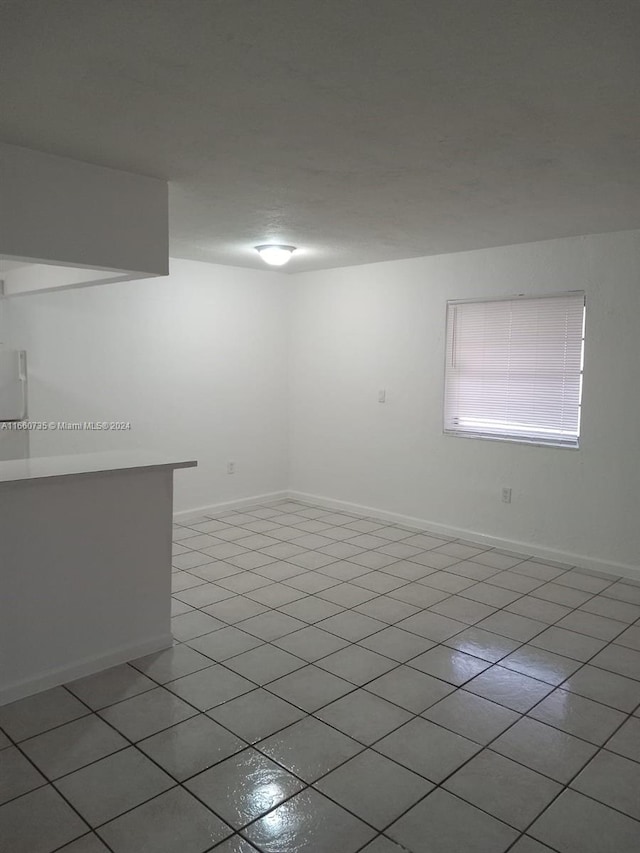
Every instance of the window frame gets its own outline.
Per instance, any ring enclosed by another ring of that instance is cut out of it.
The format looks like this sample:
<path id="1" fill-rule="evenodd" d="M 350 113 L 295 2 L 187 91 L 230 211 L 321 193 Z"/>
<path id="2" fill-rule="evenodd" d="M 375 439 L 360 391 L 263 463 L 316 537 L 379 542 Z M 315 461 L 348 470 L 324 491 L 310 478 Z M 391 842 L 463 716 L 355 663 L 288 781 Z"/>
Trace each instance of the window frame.
<path id="1" fill-rule="evenodd" d="M 445 322 L 442 409 L 442 434 L 447 437 L 473 439 L 511 444 L 520 444 L 536 447 L 569 450 L 579 450 L 581 446 L 584 391 L 585 350 L 586 330 L 586 292 L 580 289 L 550 293 L 532 294 L 519 293 L 514 295 L 475 297 L 447 300 L 445 308 Z M 563 297 L 582 297 L 583 307 L 582 324 L 579 395 L 578 402 L 577 435 L 575 440 L 562 441 L 555 438 L 547 441 L 539 437 L 529 437 L 464 429 L 455 429 L 447 426 L 447 393 L 449 338 L 449 313 L 456 305 L 524 301 L 532 301 L 538 299 L 550 299 Z"/>

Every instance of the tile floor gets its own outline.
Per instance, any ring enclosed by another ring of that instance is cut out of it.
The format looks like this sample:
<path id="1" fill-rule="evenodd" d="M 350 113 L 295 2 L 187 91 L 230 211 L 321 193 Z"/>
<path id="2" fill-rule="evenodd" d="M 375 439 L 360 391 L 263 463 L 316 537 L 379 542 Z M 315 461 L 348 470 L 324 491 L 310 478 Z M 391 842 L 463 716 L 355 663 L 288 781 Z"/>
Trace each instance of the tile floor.
<path id="1" fill-rule="evenodd" d="M 175 527 L 173 623 L 176 645 L 169 650 L 0 708 L 0 853 L 206 853 L 294 853 L 545 853 L 638 853 L 640 842 L 640 582 L 589 573 L 340 512 L 286 501 L 191 520 Z"/>

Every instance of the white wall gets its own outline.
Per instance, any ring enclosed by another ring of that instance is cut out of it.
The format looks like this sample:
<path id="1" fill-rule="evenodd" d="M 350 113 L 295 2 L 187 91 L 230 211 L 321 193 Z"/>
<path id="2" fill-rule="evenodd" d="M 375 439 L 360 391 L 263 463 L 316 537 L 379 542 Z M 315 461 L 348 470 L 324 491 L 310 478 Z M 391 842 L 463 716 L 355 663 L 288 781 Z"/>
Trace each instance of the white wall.
<path id="1" fill-rule="evenodd" d="M 176 510 L 185 510 L 286 489 L 412 517 L 470 536 L 483 535 L 586 565 L 639 566 L 640 530 L 637 507 L 640 482 L 640 281 L 640 232 L 625 232 L 288 276 L 185 261 L 173 261 L 169 278 L 100 286 L 83 290 L 19 297 L 0 302 L 8 344 L 29 350 L 31 420 L 131 420 L 131 433 L 32 433 L 33 454 L 144 446 L 198 458 L 201 467 L 176 475 Z M 588 299 L 583 429 L 579 452 L 443 437 L 441 424 L 445 301 L 450 298 L 551 292 L 584 288 Z M 513 503 L 500 503 L 500 487 L 512 486 Z M 387 404 L 377 404 L 378 389 L 387 388 Z M 236 475 L 225 474 L 227 460 L 238 463 Z"/>
<path id="2" fill-rule="evenodd" d="M 290 375 L 291 387 L 291 488 L 297 491 L 414 517 L 445 527 L 518 543 L 561 560 L 565 553 L 585 565 L 639 565 L 640 543 L 638 504 L 640 485 L 640 232 L 624 232 L 302 274 L 292 282 Z M 587 294 L 587 325 L 583 423 L 580 451 L 573 451 L 450 437 L 441 434 L 446 299 L 555 292 L 583 288 Z M 501 504 L 500 491 L 502 485 L 513 487 L 512 504 Z M 377 403 L 377 391 L 387 388 L 387 404 Z"/>
<path id="3" fill-rule="evenodd" d="M 32 432 L 31 455 L 60 454 L 93 450 L 144 447 L 198 460 L 199 468 L 176 473 L 175 510 L 179 511 L 284 489 L 287 485 L 287 445 L 286 294 L 283 275 L 173 259 L 169 278 L 137 281 L 48 294 L 16 297 L 2 301 L 5 342 L 28 351 L 29 381 L 29 415 L 31 421 L 131 421 L 131 432 Z M 226 462 L 236 461 L 237 473 L 226 475 Z"/>

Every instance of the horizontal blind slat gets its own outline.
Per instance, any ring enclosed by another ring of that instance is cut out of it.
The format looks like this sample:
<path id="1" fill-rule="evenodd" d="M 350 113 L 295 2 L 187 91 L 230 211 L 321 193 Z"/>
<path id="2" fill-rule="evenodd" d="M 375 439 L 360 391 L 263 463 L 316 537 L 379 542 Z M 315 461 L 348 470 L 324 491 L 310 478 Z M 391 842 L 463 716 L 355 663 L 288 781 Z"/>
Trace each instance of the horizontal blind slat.
<path id="1" fill-rule="evenodd" d="M 577 441 L 580 419 L 583 353 L 584 293 L 493 301 L 449 303 L 447 313 L 447 331 L 444 422 L 445 430 L 560 442 Z"/>

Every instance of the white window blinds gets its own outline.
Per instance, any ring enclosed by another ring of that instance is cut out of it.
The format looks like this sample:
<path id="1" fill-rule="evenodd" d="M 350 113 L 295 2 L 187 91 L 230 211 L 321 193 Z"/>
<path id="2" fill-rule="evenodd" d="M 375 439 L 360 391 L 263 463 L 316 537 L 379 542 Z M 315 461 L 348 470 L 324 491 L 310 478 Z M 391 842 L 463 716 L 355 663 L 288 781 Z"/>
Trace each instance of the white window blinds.
<path id="1" fill-rule="evenodd" d="M 451 302 L 447 303 L 447 329 L 444 416 L 444 431 L 453 434 L 577 447 L 579 438 L 583 364 L 585 293 L 576 292 L 546 297 Z"/>

